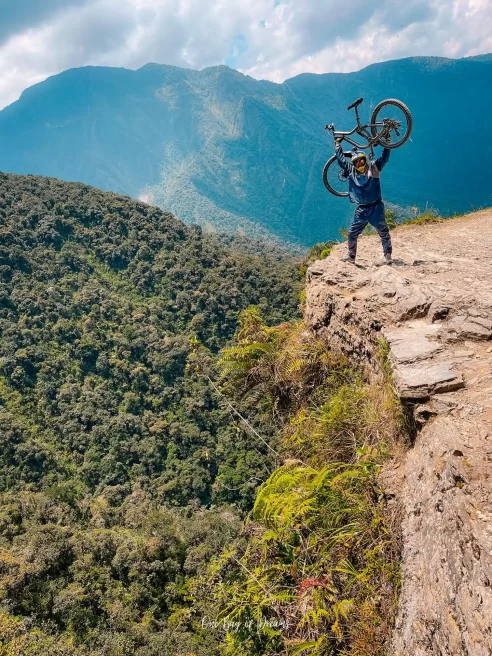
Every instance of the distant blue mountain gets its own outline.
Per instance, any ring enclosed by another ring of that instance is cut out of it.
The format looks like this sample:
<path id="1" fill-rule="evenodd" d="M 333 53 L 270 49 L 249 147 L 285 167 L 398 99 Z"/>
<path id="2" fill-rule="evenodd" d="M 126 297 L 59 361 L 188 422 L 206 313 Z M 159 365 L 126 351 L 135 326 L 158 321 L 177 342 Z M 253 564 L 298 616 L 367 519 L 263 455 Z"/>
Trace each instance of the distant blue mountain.
<path id="1" fill-rule="evenodd" d="M 401 207 L 431 205 L 446 214 L 492 204 L 492 190 L 487 162 L 492 156 L 489 122 L 492 81 L 492 55 L 455 60 L 431 57 L 417 57 L 376 64 L 352 74 L 300 75 L 281 84 L 257 80 L 224 66 L 196 71 L 151 63 L 136 71 L 113 68 L 91 67 L 68 70 L 26 90 L 19 100 L 0 112 L 0 170 L 47 175 L 136 196 L 170 210 L 185 221 L 198 222 L 211 229 L 242 231 L 258 236 L 270 234 L 305 245 L 337 236 L 339 227 L 346 227 L 353 209 L 348 202 L 328 195 L 322 184 L 321 170 L 333 147 L 323 129 L 328 121 L 345 130 L 353 126 L 353 114 L 345 108 L 360 95 L 366 98 L 360 114 L 367 120 L 373 107 L 385 97 L 401 98 L 411 109 L 414 119 L 413 140 L 394 152 L 383 176 L 385 199 Z"/>

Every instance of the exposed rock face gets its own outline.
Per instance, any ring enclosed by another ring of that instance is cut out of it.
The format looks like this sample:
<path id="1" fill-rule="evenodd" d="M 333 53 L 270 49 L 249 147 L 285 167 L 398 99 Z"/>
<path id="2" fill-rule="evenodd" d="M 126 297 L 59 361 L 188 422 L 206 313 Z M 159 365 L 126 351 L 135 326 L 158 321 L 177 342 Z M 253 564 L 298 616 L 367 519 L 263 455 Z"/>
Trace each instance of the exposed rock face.
<path id="1" fill-rule="evenodd" d="M 492 213 L 486 211 L 434 225 L 401 227 L 393 235 L 395 264 L 391 267 L 374 265 L 382 253 L 377 236 L 360 239 L 358 266 L 339 262 L 345 246 L 337 246 L 329 258 L 316 263 L 308 270 L 306 320 L 311 329 L 358 362 L 377 372 L 379 359 L 375 357 L 384 337 L 388 345 L 396 390 L 404 402 L 413 404 L 416 421 L 422 428 L 400 467 L 394 470 L 389 466 L 384 478 L 402 502 L 404 547 L 402 569 L 403 579 L 397 623 L 393 635 L 392 656 L 491 656 L 492 646 Z"/>

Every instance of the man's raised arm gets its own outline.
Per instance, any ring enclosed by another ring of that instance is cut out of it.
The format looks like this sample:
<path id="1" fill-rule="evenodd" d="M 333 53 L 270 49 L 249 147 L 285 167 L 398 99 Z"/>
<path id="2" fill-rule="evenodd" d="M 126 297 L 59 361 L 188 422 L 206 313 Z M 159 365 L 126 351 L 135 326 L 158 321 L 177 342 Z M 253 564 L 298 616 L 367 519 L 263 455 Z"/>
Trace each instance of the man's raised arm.
<path id="1" fill-rule="evenodd" d="M 380 173 L 384 167 L 389 160 L 390 155 L 390 151 L 388 148 L 384 148 L 382 153 L 380 157 L 376 159 L 375 163 L 379 171 Z"/>
<path id="2" fill-rule="evenodd" d="M 337 140 L 335 152 L 338 164 L 346 176 L 349 176 L 351 171 L 350 166 L 351 166 L 345 157 L 341 145 L 341 143 Z"/>

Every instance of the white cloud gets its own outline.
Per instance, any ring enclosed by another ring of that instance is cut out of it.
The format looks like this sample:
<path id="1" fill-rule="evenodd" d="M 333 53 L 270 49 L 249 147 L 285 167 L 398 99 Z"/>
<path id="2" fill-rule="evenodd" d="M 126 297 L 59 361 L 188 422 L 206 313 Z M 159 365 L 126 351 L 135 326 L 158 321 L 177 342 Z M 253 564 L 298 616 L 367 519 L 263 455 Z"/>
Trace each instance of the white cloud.
<path id="1" fill-rule="evenodd" d="M 3 32 L 6 37 L 0 44 L 0 107 L 15 100 L 24 88 L 67 68 L 86 65 L 105 65 L 137 68 L 150 61 L 198 68 L 228 62 L 251 76 L 279 81 L 302 72 L 352 71 L 376 61 L 413 55 L 465 56 L 492 50 L 492 0 L 351 0 L 280 0 L 249 0 L 245 4 L 232 0 L 68 0 L 44 0 L 52 10 L 35 16 L 13 14 L 10 37 L 4 22 Z M 26 9 L 31 0 L 21 0 L 20 4 Z"/>

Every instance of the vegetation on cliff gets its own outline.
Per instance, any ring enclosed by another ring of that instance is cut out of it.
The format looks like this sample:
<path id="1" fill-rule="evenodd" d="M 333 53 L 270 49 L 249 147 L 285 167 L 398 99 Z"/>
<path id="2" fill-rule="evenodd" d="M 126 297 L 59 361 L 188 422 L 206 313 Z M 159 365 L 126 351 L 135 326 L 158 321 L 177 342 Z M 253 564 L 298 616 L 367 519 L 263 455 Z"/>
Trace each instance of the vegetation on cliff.
<path id="1" fill-rule="evenodd" d="M 236 345 L 223 351 L 221 362 L 224 389 L 245 414 L 260 403 L 278 429 L 277 456 L 278 467 L 261 486 L 252 512 L 235 544 L 227 547 L 196 586 L 197 593 L 217 607 L 216 626 L 222 630 L 224 654 L 246 656 L 270 654 L 295 654 L 361 656 L 380 656 L 385 653 L 394 615 L 399 578 L 398 556 L 399 541 L 377 477 L 381 464 L 403 429 L 401 411 L 392 391 L 391 380 L 383 375 L 380 386 L 369 385 L 362 373 L 348 366 L 347 361 L 306 332 L 301 321 L 273 327 L 266 326 L 257 310 L 252 307 L 243 313 Z"/>

